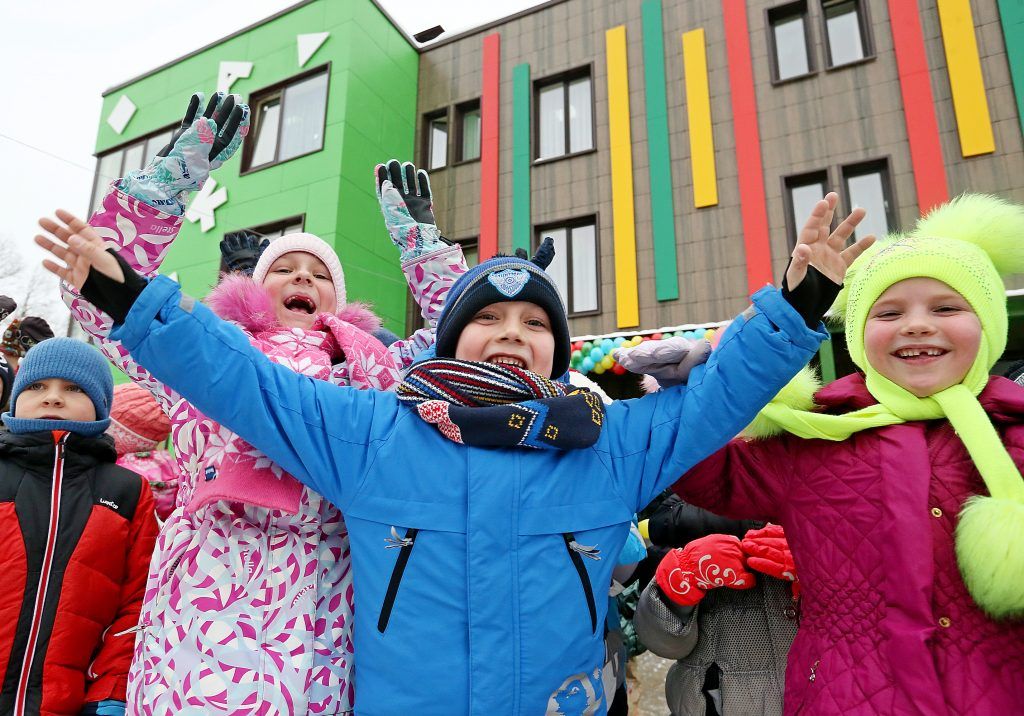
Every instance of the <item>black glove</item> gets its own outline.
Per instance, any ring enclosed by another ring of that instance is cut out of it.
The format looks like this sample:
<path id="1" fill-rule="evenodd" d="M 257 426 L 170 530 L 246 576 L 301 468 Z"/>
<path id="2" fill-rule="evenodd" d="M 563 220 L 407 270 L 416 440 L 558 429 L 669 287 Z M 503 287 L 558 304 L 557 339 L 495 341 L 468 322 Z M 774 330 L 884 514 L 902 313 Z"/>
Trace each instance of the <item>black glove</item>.
<path id="1" fill-rule="evenodd" d="M 422 169 L 417 171 L 416 167 L 410 163 L 406 162 L 403 181 L 403 165 L 396 160 L 392 160 L 386 165 L 381 165 L 378 169 L 377 179 L 379 187 L 384 180 L 389 180 L 401 196 L 413 220 L 419 223 L 436 225 L 436 221 L 432 212 L 432 198 L 427 173 Z"/>
<path id="2" fill-rule="evenodd" d="M 269 246 L 270 240 L 259 236 L 252 232 L 241 231 L 226 233 L 220 244 L 221 256 L 228 273 L 241 273 L 251 277 L 263 251 Z"/>
<path id="3" fill-rule="evenodd" d="M 827 311 L 831 307 L 842 288 L 842 284 L 837 284 L 809 264 L 806 275 L 796 288 L 791 290 L 788 285 L 785 273 L 783 279 L 781 291 L 784 299 L 800 314 L 809 328 L 816 329 Z"/>
<path id="4" fill-rule="evenodd" d="M 149 282 L 140 275 L 117 253 L 112 249 L 107 249 L 108 253 L 112 254 L 120 265 L 125 278 L 124 282 L 118 282 L 91 267 L 81 290 L 81 295 L 96 307 L 108 314 L 113 319 L 115 324 L 123 324 L 131 308 Z"/>
<path id="5" fill-rule="evenodd" d="M 234 137 L 246 112 L 241 104 L 236 105 L 235 95 L 229 95 L 225 98 L 225 92 L 216 92 L 210 99 L 202 116 L 213 119 L 217 126 L 217 132 L 209 153 L 209 159 L 213 159 L 224 150 Z M 200 94 L 193 94 L 185 114 L 178 128 L 174 130 L 168 144 L 159 151 L 156 156 L 165 157 L 169 154 L 175 143 L 181 136 L 195 121 L 201 100 Z"/>

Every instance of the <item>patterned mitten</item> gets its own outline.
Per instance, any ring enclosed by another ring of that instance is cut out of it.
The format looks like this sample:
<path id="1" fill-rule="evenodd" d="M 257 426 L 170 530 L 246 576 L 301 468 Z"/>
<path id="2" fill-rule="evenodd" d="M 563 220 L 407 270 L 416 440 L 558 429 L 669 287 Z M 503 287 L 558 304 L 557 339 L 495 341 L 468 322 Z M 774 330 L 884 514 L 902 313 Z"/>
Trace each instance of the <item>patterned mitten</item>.
<path id="1" fill-rule="evenodd" d="M 747 557 L 747 564 L 749 568 L 779 579 L 793 582 L 793 596 L 799 596 L 799 583 L 794 560 L 786 539 L 783 528 L 779 525 L 768 523 L 764 528 L 757 530 L 748 530 L 740 544 Z"/>
<path id="2" fill-rule="evenodd" d="M 388 232 L 394 245 L 400 250 L 402 264 L 448 243 L 441 235 L 432 212 L 432 200 L 428 175 L 424 170 L 418 170 L 410 161 L 402 164 L 392 158 L 386 165 L 380 164 L 375 167 L 376 190 Z"/>
<path id="3" fill-rule="evenodd" d="M 711 353 L 710 343 L 706 340 L 693 340 L 680 337 L 673 337 L 668 339 L 647 341 L 630 348 L 618 348 L 613 353 L 616 361 L 628 371 L 635 374 L 646 374 L 654 377 L 662 388 L 685 384 L 692 369 L 706 361 Z"/>
<path id="4" fill-rule="evenodd" d="M 725 587 L 742 590 L 752 588 L 756 582 L 755 576 L 746 569 L 739 539 L 732 535 L 712 534 L 692 541 L 682 548 L 673 549 L 663 558 L 656 571 L 655 578 L 662 591 L 668 599 L 682 606 L 693 606 L 700 602 L 708 590 L 718 587 Z"/>
<path id="5" fill-rule="evenodd" d="M 178 216 L 183 214 L 190 193 L 201 188 L 212 171 L 218 168 L 234 154 L 249 131 L 249 106 L 236 102 L 234 96 L 218 92 L 210 101 L 202 117 L 195 117 L 205 97 L 202 93 L 194 93 L 184 118 L 168 144 L 141 170 L 133 171 L 119 181 L 119 188 L 126 193 L 164 212 Z"/>

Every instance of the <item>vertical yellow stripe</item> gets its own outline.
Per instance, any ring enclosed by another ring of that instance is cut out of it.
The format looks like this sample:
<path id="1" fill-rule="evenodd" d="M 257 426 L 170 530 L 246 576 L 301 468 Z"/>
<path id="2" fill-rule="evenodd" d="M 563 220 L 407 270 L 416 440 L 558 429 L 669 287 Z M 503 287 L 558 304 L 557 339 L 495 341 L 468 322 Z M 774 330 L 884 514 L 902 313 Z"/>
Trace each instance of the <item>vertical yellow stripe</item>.
<path id="1" fill-rule="evenodd" d="M 718 201 L 716 173 L 710 103 L 709 83 L 707 71 L 706 50 L 704 29 L 700 28 L 683 34 L 682 39 L 687 109 L 694 197 L 694 204 L 697 208 L 716 205 Z"/>
<path id="2" fill-rule="evenodd" d="M 938 0 L 938 9 L 955 113 L 963 157 L 995 152 L 994 139 L 975 33 L 974 22 L 969 0 Z"/>
<path id="3" fill-rule="evenodd" d="M 639 326 L 633 183 L 632 171 L 626 30 L 625 25 L 606 30 L 606 44 L 613 217 L 613 236 L 617 321 L 618 328 Z"/>

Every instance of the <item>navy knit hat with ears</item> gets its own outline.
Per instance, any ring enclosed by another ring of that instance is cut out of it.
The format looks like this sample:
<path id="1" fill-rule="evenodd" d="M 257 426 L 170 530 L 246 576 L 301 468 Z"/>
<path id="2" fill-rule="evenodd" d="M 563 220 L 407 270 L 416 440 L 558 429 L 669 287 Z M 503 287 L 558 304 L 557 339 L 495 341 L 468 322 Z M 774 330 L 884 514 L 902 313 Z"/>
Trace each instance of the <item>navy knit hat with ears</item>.
<path id="1" fill-rule="evenodd" d="M 545 270 L 554 258 L 553 240 L 546 237 L 534 257 L 528 260 L 525 252 L 520 248 L 515 256 L 498 255 L 472 268 L 457 280 L 450 290 L 436 328 L 436 355 L 440 358 L 454 358 L 457 344 L 463 329 L 480 309 L 493 303 L 516 301 L 524 301 L 540 306 L 548 316 L 555 341 L 551 378 L 558 378 L 568 371 L 570 360 L 570 340 L 566 309 L 554 283 Z"/>

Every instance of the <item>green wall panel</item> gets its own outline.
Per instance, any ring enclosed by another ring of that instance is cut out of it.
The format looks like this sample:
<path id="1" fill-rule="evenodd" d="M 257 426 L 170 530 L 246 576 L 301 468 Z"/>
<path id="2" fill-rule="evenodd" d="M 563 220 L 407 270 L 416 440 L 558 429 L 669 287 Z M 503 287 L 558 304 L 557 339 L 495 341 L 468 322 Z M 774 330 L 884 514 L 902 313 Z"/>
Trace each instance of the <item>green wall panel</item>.
<path id="1" fill-rule="evenodd" d="M 1018 119 L 1024 133 L 1024 0 L 998 0 L 998 5 L 1007 51 L 1007 58 L 1010 66 L 1012 82 L 1014 89 L 1018 111 Z"/>

